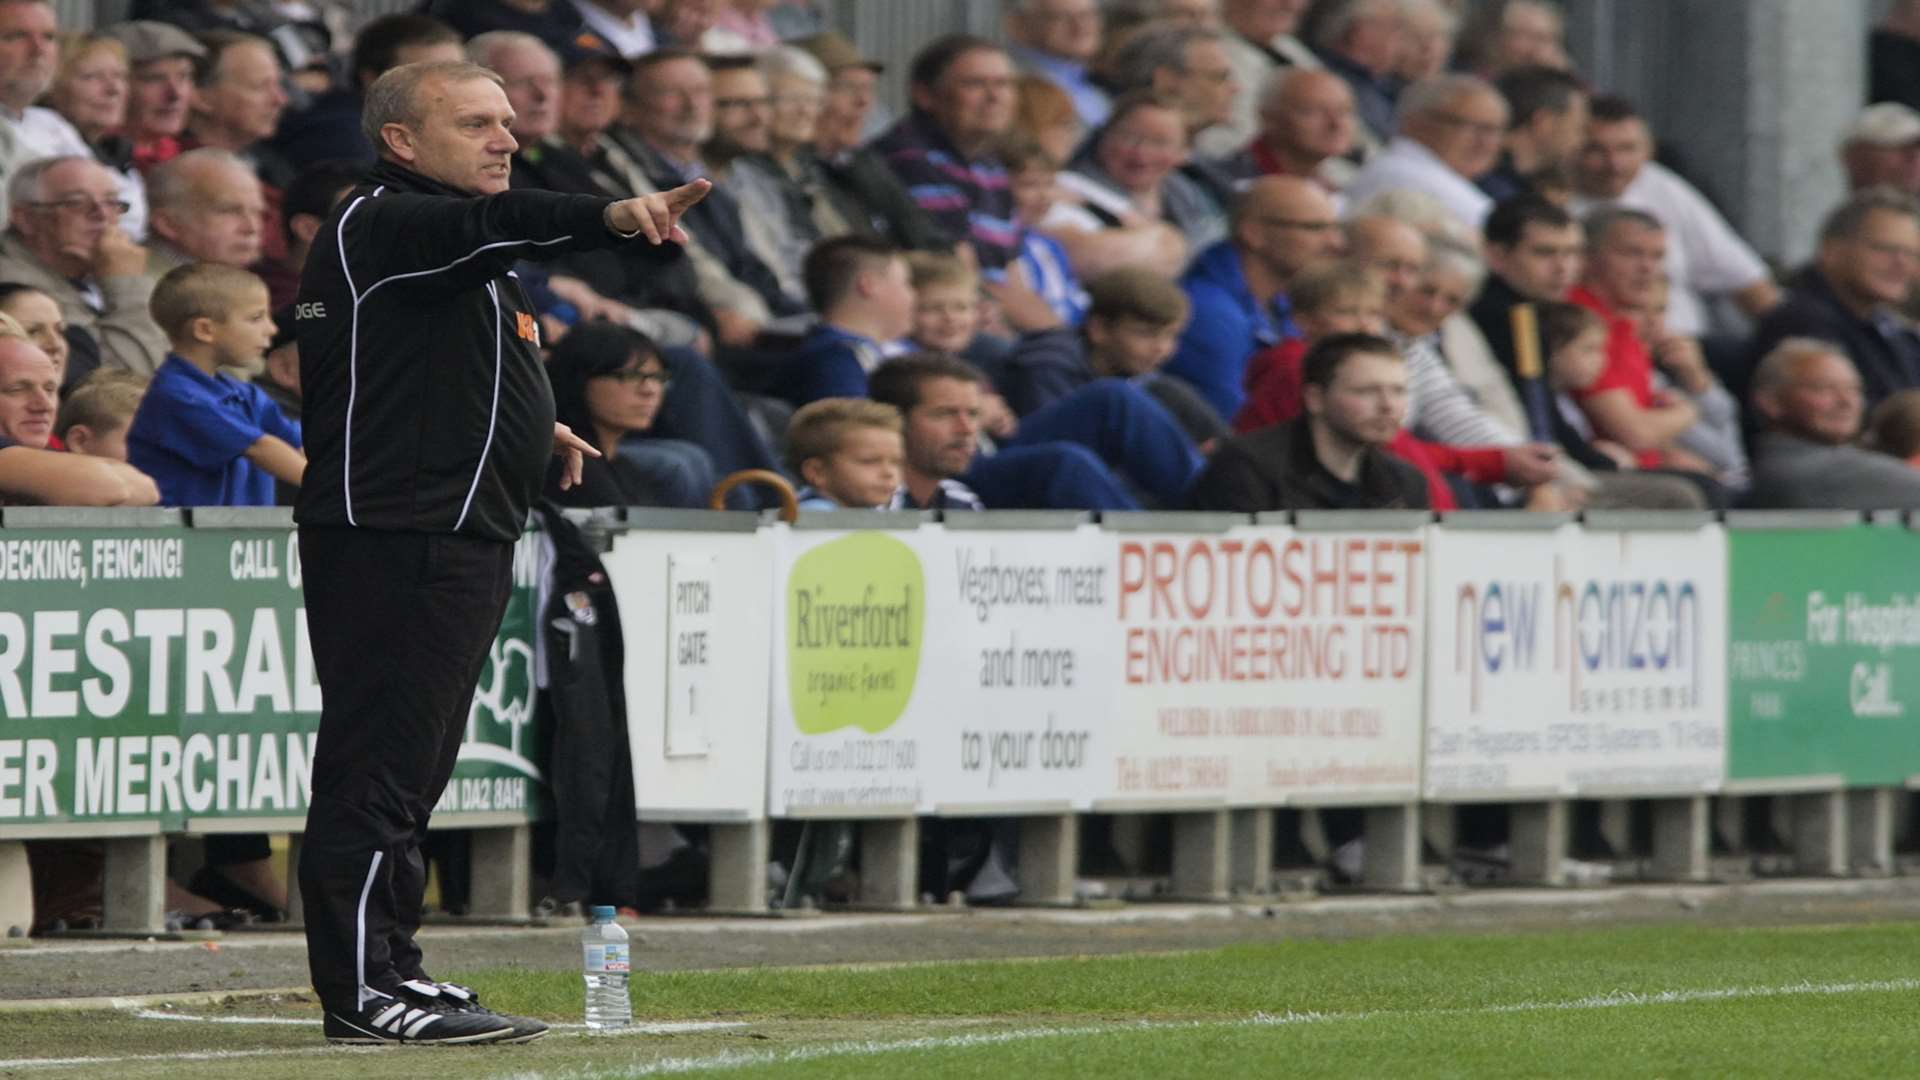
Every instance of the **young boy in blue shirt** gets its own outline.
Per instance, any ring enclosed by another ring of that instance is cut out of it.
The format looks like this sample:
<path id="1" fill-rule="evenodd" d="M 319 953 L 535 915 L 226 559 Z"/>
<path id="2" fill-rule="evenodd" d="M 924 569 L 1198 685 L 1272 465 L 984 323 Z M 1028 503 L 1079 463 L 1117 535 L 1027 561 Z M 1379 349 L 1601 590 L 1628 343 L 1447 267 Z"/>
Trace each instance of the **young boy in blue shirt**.
<path id="1" fill-rule="evenodd" d="M 165 506 L 274 506 L 276 480 L 298 486 L 306 466 L 299 423 L 289 420 L 263 391 L 222 369 L 257 374 L 274 331 L 266 285 L 250 271 L 201 262 L 176 268 L 158 282 L 149 305 L 153 318 L 170 340 L 171 353 L 155 373 L 127 435 L 128 462 L 155 479 Z"/>
<path id="2" fill-rule="evenodd" d="M 866 399 L 829 398 L 810 403 L 795 413 L 787 432 L 789 465 L 806 484 L 797 494 L 802 509 L 888 508 L 904 479 L 904 450 L 901 415 L 895 407 Z"/>

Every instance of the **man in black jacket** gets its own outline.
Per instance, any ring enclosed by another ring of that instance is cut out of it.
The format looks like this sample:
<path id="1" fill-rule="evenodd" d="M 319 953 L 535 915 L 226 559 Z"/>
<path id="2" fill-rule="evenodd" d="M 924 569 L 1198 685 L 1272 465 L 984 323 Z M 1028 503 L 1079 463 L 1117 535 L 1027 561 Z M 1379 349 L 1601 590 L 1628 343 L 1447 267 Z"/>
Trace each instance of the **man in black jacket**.
<path id="1" fill-rule="evenodd" d="M 1862 381 L 1867 412 L 1892 393 L 1920 386 L 1920 339 L 1900 315 L 1900 305 L 1907 301 L 1920 260 L 1920 203 L 1900 192 L 1882 188 L 1858 192 L 1829 214 L 1822 226 L 1816 259 L 1793 282 L 1784 301 L 1759 321 L 1750 352 L 1750 366 L 1728 382 L 1728 389 L 1744 399 L 1750 374 L 1780 342 L 1797 336 L 1836 343 L 1852 362 Z"/>
<path id="2" fill-rule="evenodd" d="M 1319 341 L 1303 359 L 1303 415 L 1298 419 L 1238 436 L 1224 443 L 1196 482 L 1189 499 L 1194 509 L 1251 513 L 1279 510 L 1424 509 L 1430 506 L 1425 479 L 1417 469 L 1386 454 L 1382 448 L 1398 433 L 1406 415 L 1408 388 L 1404 357 L 1390 341 L 1370 334 L 1340 334 Z"/>
<path id="3" fill-rule="evenodd" d="M 414 941 L 426 882 L 419 846 L 430 814 L 451 776 L 469 706 L 510 591 L 513 550 L 551 454 L 565 454 L 574 480 L 590 446 L 555 421 L 534 312 L 511 272 L 513 263 L 634 240 L 684 240 L 676 219 L 709 190 L 706 181 L 627 201 L 508 190 L 514 114 L 497 74 L 463 62 L 407 65 L 387 73 L 369 91 L 362 125 L 382 160 L 329 217 L 307 263 L 296 308 L 309 465 L 297 508 L 311 645 L 324 700 L 299 879 L 305 907 L 310 966 L 329 1041 L 359 1043 L 524 1041 L 544 1034 L 544 1024 L 493 1015 L 463 989 L 428 979 Z"/>

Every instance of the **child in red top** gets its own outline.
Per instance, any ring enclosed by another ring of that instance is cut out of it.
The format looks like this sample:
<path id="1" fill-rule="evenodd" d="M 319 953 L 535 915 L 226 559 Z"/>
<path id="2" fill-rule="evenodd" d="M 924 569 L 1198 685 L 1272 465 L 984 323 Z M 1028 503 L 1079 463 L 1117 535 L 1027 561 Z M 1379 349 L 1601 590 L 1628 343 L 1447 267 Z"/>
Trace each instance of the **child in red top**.
<path id="1" fill-rule="evenodd" d="M 1248 397 L 1233 419 L 1234 431 L 1242 433 L 1292 419 L 1302 412 L 1301 361 L 1312 342 L 1341 333 L 1382 333 L 1385 325 L 1385 289 L 1376 276 L 1359 264 L 1341 261 L 1315 266 L 1301 272 L 1289 292 L 1293 320 L 1304 336 L 1286 340 L 1253 356 L 1243 378 Z"/>

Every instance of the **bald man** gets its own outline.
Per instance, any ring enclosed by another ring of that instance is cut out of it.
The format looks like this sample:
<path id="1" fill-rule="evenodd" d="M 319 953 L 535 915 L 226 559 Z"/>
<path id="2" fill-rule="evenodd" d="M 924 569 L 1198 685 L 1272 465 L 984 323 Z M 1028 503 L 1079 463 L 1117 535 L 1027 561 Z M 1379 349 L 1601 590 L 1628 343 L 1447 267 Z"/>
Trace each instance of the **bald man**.
<path id="1" fill-rule="evenodd" d="M 1477 231 L 1492 207 L 1492 201 L 1474 182 L 1497 164 L 1508 127 L 1509 110 L 1504 99 L 1492 85 L 1474 75 L 1442 75 L 1414 85 L 1402 96 L 1398 132 L 1384 151 L 1368 162 L 1346 191 L 1350 202 L 1357 206 L 1380 191 L 1415 189 L 1434 196 L 1463 224 Z"/>
<path id="2" fill-rule="evenodd" d="M 1296 334 L 1285 293 L 1289 283 L 1306 267 L 1339 254 L 1345 243 L 1333 201 L 1317 183 L 1295 177 L 1262 177 L 1249 187 L 1234 210 L 1229 237 L 1200 253 L 1182 280 L 1193 310 L 1177 354 L 1164 370 L 1190 383 L 1223 417 L 1236 414 L 1244 398 L 1243 378 L 1247 362 L 1255 352 Z"/>
<path id="3" fill-rule="evenodd" d="M 155 169 L 149 179 L 151 245 L 147 272 L 156 280 L 172 269 L 189 262 L 209 262 L 240 268 L 249 267 L 261 257 L 266 200 L 262 183 L 242 158 L 227 150 L 204 147 L 180 155 Z"/>
<path id="4" fill-rule="evenodd" d="M 1330 192 L 1339 192 L 1353 179 L 1355 168 L 1346 158 L 1355 145 L 1357 122 L 1353 93 L 1345 81 L 1329 71 L 1297 69 L 1282 70 L 1269 82 L 1260 105 L 1260 131 L 1246 150 L 1252 169 L 1262 176 L 1293 176 L 1313 179 Z"/>
<path id="5" fill-rule="evenodd" d="M 1762 427 L 1754 439 L 1752 505 L 1764 508 L 1920 509 L 1920 472 L 1893 456 L 1863 450 L 1853 445 L 1863 417 L 1863 389 L 1859 373 L 1841 349 L 1828 342 L 1807 338 L 1786 338 L 1759 362 L 1753 381 L 1753 405 Z"/>
<path id="6" fill-rule="evenodd" d="M 1419 285 L 1424 270 L 1428 251 L 1424 236 L 1409 224 L 1387 216 L 1370 215 L 1352 219 L 1346 225 L 1347 255 L 1375 272 L 1386 288 L 1386 299 L 1389 309 Z"/>
<path id="7" fill-rule="evenodd" d="M 1389 333 L 1406 358 L 1409 402 L 1406 426 L 1417 437 L 1430 442 L 1466 446 L 1496 446 L 1505 449 L 1508 482 L 1529 487 L 1557 477 L 1560 465 L 1551 447 L 1541 443 L 1523 443 L 1515 432 L 1491 418 L 1449 368 L 1432 339 Z M 1347 222 L 1347 257 L 1373 271 L 1384 284 L 1390 312 L 1421 285 L 1427 270 L 1429 250 L 1425 237 L 1413 226 L 1388 216 L 1368 215 Z"/>

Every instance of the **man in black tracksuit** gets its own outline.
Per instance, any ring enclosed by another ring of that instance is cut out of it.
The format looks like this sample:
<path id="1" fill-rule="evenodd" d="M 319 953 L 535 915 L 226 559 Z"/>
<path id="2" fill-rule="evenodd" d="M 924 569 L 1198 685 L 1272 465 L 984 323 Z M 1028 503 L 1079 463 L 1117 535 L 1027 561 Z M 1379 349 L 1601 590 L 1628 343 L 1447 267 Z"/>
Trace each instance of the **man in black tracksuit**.
<path id="1" fill-rule="evenodd" d="M 319 235 L 304 271 L 296 309 L 309 465 L 297 506 L 308 625 L 323 707 L 299 877 L 314 985 L 323 1002 L 328 1039 L 361 1043 L 525 1041 L 544 1033 L 544 1024 L 494 1015 L 463 989 L 428 979 L 414 938 L 426 882 L 420 846 L 430 813 L 450 779 L 473 693 L 508 600 L 512 554 L 551 454 L 567 454 L 573 477 L 587 445 L 555 422 L 553 397 L 542 365 L 537 317 L 510 270 L 516 261 L 646 240 L 684 239 L 673 222 L 709 188 L 704 180 L 664 194 L 626 201 L 508 189 L 512 110 L 495 74 L 468 64 L 418 64 L 392 71 L 370 90 L 363 125 L 383 158 L 365 183 L 346 195 Z"/>

